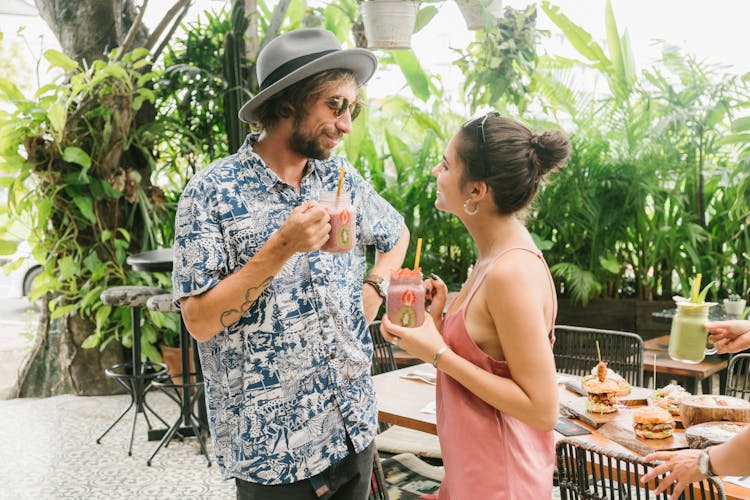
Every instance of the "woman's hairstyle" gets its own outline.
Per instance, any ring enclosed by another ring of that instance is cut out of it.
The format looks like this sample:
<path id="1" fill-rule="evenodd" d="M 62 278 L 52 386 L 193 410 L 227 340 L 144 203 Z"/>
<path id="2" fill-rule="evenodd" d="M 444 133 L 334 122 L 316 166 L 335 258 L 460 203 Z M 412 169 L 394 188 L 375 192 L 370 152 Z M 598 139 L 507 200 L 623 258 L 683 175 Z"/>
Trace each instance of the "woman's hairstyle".
<path id="1" fill-rule="evenodd" d="M 484 181 L 491 189 L 498 211 L 502 214 L 512 214 L 525 208 L 532 202 L 545 175 L 552 170 L 564 165 L 570 152 L 570 142 L 562 131 L 550 130 L 537 135 L 520 122 L 502 117 L 496 112 L 491 112 L 486 115 L 466 122 L 461 128 L 456 146 L 459 158 L 464 166 L 465 181 Z"/>
<path id="2" fill-rule="evenodd" d="M 344 83 L 356 83 L 356 77 L 353 72 L 343 69 L 335 69 L 316 74 L 288 87 L 259 106 L 256 112 L 256 119 L 252 124 L 252 128 L 257 131 L 271 128 L 279 119 L 293 116 L 299 119 L 305 117 L 307 104 L 316 100 L 329 89 Z"/>

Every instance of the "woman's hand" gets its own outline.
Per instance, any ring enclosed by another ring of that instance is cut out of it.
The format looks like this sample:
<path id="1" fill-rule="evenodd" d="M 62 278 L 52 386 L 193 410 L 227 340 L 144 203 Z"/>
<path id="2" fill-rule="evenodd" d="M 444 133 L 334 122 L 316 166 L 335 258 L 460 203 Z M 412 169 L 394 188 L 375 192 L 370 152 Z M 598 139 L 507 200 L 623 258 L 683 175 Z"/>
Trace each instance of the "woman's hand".
<path id="1" fill-rule="evenodd" d="M 380 329 L 384 339 L 389 342 L 392 342 L 394 338 L 397 339 L 397 346 L 426 362 L 431 363 L 434 356 L 445 344 L 430 315 L 425 315 L 425 320 L 421 326 L 412 328 L 399 326 L 389 320 L 386 314 L 382 316 Z"/>
<path id="2" fill-rule="evenodd" d="M 447 300 L 448 292 L 447 285 L 435 274 L 431 272 L 430 278 L 424 281 L 423 286 L 425 287 L 426 307 L 433 319 L 435 325 L 438 330 L 441 330 L 442 324 L 442 316 Z"/>
<path id="3" fill-rule="evenodd" d="M 666 462 L 653 468 L 645 475 L 640 479 L 641 483 L 646 483 L 661 474 L 668 473 L 659 483 L 657 489 L 653 492 L 657 496 L 668 488 L 674 483 L 674 489 L 669 500 L 677 500 L 682 492 L 692 483 L 702 480 L 705 477 L 701 473 L 698 467 L 698 456 L 703 450 L 689 449 L 676 452 L 660 452 L 652 453 L 643 458 L 645 462 L 662 461 Z"/>
<path id="4" fill-rule="evenodd" d="M 705 322 L 704 326 L 711 334 L 710 340 L 714 343 L 719 353 L 735 353 L 750 348 L 750 321 L 746 320 L 730 320 L 728 321 Z"/>

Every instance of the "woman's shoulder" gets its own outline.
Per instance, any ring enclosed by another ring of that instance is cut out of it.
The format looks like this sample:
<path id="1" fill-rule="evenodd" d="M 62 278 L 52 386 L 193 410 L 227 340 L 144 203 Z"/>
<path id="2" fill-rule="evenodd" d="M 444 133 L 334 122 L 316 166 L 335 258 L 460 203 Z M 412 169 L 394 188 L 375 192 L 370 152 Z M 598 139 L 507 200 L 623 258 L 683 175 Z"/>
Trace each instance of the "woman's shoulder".
<path id="1" fill-rule="evenodd" d="M 486 279 L 493 285 L 503 285 L 524 282 L 536 276 L 546 276 L 546 266 L 542 263 L 543 259 L 541 252 L 536 247 L 530 246 L 516 246 L 505 250 L 497 256 L 494 262 L 488 271 Z"/>

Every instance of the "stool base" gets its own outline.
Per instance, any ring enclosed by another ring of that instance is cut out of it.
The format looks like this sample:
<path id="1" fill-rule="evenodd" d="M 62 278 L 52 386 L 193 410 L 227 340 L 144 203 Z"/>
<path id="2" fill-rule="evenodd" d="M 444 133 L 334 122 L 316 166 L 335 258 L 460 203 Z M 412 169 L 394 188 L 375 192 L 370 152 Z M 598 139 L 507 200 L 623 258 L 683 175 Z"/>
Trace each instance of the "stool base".
<path id="1" fill-rule="evenodd" d="M 145 395 L 153 383 L 166 377 L 167 366 L 162 363 L 150 363 L 144 368 L 153 370 L 144 372 L 139 375 L 133 374 L 132 363 L 120 363 L 111 366 L 105 370 L 105 375 L 114 379 L 131 397 L 130 403 L 124 411 L 96 440 L 96 444 L 101 444 L 101 440 L 116 426 L 131 409 L 135 411 L 132 424 L 128 451 L 128 455 L 132 457 L 132 449 L 138 414 L 142 412 L 150 433 L 152 428 L 146 409 L 165 426 L 169 426 L 167 422 L 156 413 L 146 402 Z M 142 391 L 137 390 L 142 387 Z"/>
<path id="2" fill-rule="evenodd" d="M 200 400 L 203 393 L 203 381 L 185 382 L 183 376 L 188 375 L 188 381 L 197 380 L 200 374 L 196 372 L 186 373 L 177 374 L 181 379 L 181 383 L 175 383 L 171 377 L 153 382 L 154 386 L 159 388 L 171 399 L 181 406 L 181 413 L 172 426 L 166 432 L 159 430 L 153 432 L 153 436 L 163 433 L 161 441 L 151 456 L 147 461 L 147 465 L 150 466 L 154 458 L 162 447 L 166 448 L 175 436 L 182 441 L 184 437 L 193 436 L 197 437 L 201 452 L 206 458 L 208 468 L 212 463 L 207 451 L 199 418 L 193 412 L 194 404 Z M 174 390 L 174 395 L 171 390 Z"/>

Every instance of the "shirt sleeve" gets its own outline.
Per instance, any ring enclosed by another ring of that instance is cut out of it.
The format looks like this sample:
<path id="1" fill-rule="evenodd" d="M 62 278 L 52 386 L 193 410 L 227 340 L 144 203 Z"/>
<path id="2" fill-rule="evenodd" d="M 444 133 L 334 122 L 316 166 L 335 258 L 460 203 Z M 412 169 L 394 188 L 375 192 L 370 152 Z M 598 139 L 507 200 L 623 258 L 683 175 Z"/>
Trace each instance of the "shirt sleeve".
<path id="1" fill-rule="evenodd" d="M 205 177 L 199 174 L 188 183 L 179 200 L 175 223 L 173 278 L 173 299 L 176 301 L 183 297 L 198 295 L 208 290 L 217 284 L 226 273 L 225 269 L 227 258 L 223 243 L 223 237 L 215 205 L 215 190 Z"/>

